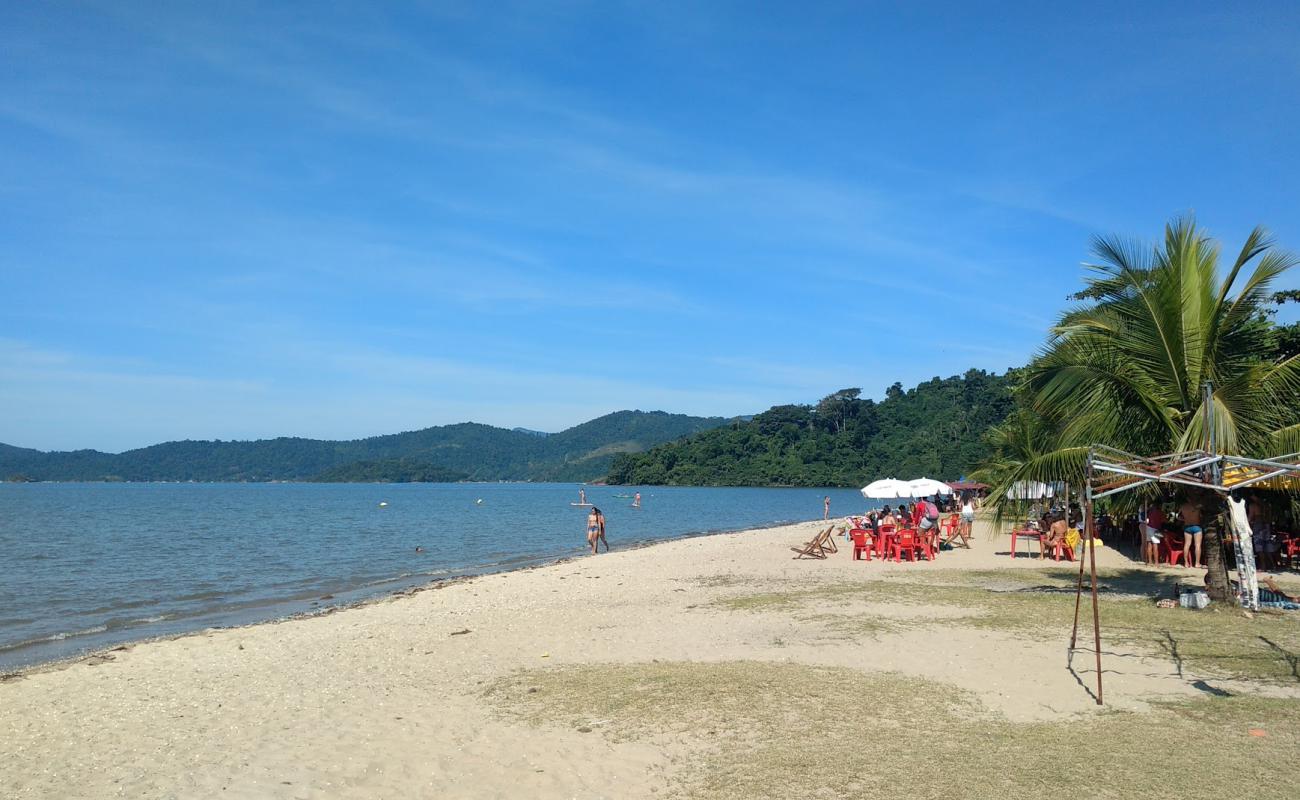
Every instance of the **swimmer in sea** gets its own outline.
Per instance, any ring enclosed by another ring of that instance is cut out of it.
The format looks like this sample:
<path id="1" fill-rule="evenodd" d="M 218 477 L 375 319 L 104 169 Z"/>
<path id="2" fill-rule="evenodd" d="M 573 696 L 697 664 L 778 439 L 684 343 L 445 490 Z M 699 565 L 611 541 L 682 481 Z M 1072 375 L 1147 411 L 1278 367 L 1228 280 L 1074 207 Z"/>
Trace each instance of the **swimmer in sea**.
<path id="1" fill-rule="evenodd" d="M 599 543 L 603 542 L 608 553 L 609 547 L 605 535 L 605 522 L 603 514 L 598 508 L 593 506 L 587 518 L 587 540 L 592 549 L 593 554 L 598 553 L 598 547 Z"/>
<path id="2" fill-rule="evenodd" d="M 640 492 L 636 492 L 632 506 L 638 509 L 641 505 L 641 496 Z"/>

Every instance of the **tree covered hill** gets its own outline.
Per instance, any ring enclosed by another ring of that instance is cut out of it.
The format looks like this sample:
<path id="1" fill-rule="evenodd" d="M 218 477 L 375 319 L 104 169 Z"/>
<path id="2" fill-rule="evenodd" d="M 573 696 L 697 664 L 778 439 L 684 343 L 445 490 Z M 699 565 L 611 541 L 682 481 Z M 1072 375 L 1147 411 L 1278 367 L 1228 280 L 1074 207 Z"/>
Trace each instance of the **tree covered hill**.
<path id="1" fill-rule="evenodd" d="M 973 469 L 987 454 L 981 435 L 1005 418 L 1013 406 L 1014 371 L 999 375 L 973 369 L 962 376 L 929 380 L 905 392 L 898 383 L 889 388 L 882 402 L 860 399 L 860 389 L 846 389 L 829 396 L 816 405 L 777 406 L 747 421 L 739 421 L 640 453 L 620 456 L 611 467 L 608 482 L 618 484 L 716 485 L 860 486 L 881 477 L 954 479 Z"/>
<path id="2" fill-rule="evenodd" d="M 310 479 L 313 482 L 332 483 L 345 482 L 394 483 L 455 482 L 465 480 L 467 475 L 413 459 L 402 458 L 374 461 L 359 461 L 326 470 Z"/>
<path id="3" fill-rule="evenodd" d="M 265 481 L 274 480 L 310 480 L 336 469 L 339 476 L 366 474 L 376 463 L 403 459 L 477 480 L 590 480 L 605 475 L 616 454 L 641 451 L 667 441 L 725 424 L 727 420 L 655 412 L 619 411 L 545 437 L 471 422 L 349 441 L 285 438 L 251 441 L 175 441 L 115 454 L 96 451 L 46 452 L 0 444 L 0 478 L 23 478 L 31 480 L 130 480 Z M 344 469 L 364 461 L 372 466 Z"/>

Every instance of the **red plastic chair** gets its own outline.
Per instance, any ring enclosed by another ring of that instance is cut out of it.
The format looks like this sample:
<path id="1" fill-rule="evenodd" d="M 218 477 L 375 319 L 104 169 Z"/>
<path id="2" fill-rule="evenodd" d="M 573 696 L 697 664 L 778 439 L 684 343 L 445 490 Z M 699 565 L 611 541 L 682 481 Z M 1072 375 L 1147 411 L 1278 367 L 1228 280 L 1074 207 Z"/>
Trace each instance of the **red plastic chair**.
<path id="1" fill-rule="evenodd" d="M 1292 569 L 1297 558 L 1300 558 L 1300 535 L 1279 532 L 1278 535 L 1280 542 L 1279 553 L 1285 559 L 1286 569 Z"/>
<path id="2" fill-rule="evenodd" d="M 916 533 L 911 530 L 905 530 L 898 533 L 896 538 L 891 545 L 891 554 L 895 562 L 901 562 L 901 555 L 906 552 L 908 561 L 915 561 L 917 553 Z"/>
<path id="3" fill-rule="evenodd" d="M 1182 537 L 1175 537 L 1167 533 L 1162 537 L 1161 544 L 1161 548 L 1165 551 L 1166 563 L 1170 565 L 1178 565 L 1182 559 L 1184 554 L 1184 541 Z"/>
<path id="4" fill-rule="evenodd" d="M 929 531 L 921 532 L 917 533 L 915 549 L 917 555 L 924 555 L 927 560 L 931 561 L 935 561 L 938 551 L 938 543 L 937 534 L 933 528 Z"/>
<path id="5" fill-rule="evenodd" d="M 1059 562 L 1063 554 L 1067 561 L 1075 561 L 1075 548 L 1068 545 L 1062 541 L 1052 544 L 1054 560 Z"/>
<path id="6" fill-rule="evenodd" d="M 871 536 L 870 532 L 864 529 L 853 529 L 849 532 L 853 542 L 853 560 L 859 560 L 872 561 L 871 547 L 874 542 L 869 544 L 867 539 Z"/>
<path id="7" fill-rule="evenodd" d="M 877 557 L 883 559 L 887 559 L 889 551 L 887 549 L 896 532 L 896 526 L 892 525 L 879 525 L 879 534 L 875 537 L 876 553 Z"/>

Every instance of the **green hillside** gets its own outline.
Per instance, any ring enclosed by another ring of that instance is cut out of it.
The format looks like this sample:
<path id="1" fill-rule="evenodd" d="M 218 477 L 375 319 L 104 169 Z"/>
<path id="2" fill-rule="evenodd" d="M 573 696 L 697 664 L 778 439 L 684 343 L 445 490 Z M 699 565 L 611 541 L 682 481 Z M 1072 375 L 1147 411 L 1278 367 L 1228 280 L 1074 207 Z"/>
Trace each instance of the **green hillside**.
<path id="1" fill-rule="evenodd" d="M 889 388 L 882 403 L 860 399 L 858 389 L 846 389 L 829 396 L 816 405 L 777 406 L 747 421 L 739 421 L 637 454 L 619 456 L 611 465 L 608 482 L 618 484 L 714 485 L 859 486 L 880 477 L 953 479 L 973 469 L 987 455 L 981 434 L 1004 419 L 1012 408 L 1013 372 L 1001 376 L 973 369 L 962 376 L 929 380 L 906 392 L 898 383 Z"/>
<path id="2" fill-rule="evenodd" d="M 455 482 L 465 480 L 467 475 L 446 469 L 419 460 L 406 458 L 396 458 L 376 461 L 360 461 L 327 470 L 311 479 L 312 482 L 365 482 L 388 483 L 438 482 Z"/>
<path id="3" fill-rule="evenodd" d="M 0 444 L 0 478 L 23 478 L 31 480 L 230 481 L 312 480 L 324 475 L 357 475 L 374 466 L 348 471 L 354 464 L 402 460 L 464 476 L 470 480 L 590 480 L 606 475 L 616 453 L 635 452 L 726 423 L 723 418 L 705 418 L 659 412 L 619 411 L 551 435 L 466 423 L 348 441 L 285 438 L 251 441 L 176 441 L 114 454 L 95 451 L 45 452 Z"/>

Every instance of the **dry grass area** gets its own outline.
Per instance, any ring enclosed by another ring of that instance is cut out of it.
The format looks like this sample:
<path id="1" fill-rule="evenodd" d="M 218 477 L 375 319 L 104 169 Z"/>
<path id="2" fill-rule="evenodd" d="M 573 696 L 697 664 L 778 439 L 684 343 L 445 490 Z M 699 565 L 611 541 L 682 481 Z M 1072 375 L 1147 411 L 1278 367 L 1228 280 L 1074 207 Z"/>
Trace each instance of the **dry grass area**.
<path id="1" fill-rule="evenodd" d="M 1076 571 L 1069 567 L 982 571 L 944 571 L 847 583 L 791 585 L 758 593 L 723 593 L 713 605 L 725 610 L 790 614 L 848 635 L 888 632 L 928 625 L 960 625 L 1015 632 L 1020 635 L 1058 640 L 1074 620 Z M 1110 643 L 1173 659 L 1180 671 L 1184 666 L 1229 678 L 1288 683 L 1300 682 L 1300 614 L 1264 611 L 1247 617 L 1238 609 L 1216 607 L 1200 611 L 1156 608 L 1152 597 L 1169 595 L 1176 578 L 1140 570 L 1108 570 L 1099 573 L 1103 649 Z M 940 606 L 949 612 L 917 617 L 888 610 L 918 605 Z M 1091 639 L 1091 598 L 1085 594 L 1080 626 L 1085 647 Z M 717 579 L 713 585 L 733 588 L 740 584 Z"/>
<path id="2" fill-rule="evenodd" d="M 556 725 L 614 742 L 649 743 L 672 755 L 670 796 L 684 798 L 999 798 L 1005 800 L 1086 793 L 1099 798 L 1199 797 L 1226 794 L 1266 797 L 1300 797 L 1300 699 L 1209 692 L 1196 699 L 1157 701 L 1145 711 L 1104 711 L 1035 722 L 1012 721 L 960 687 L 915 676 L 834 666 L 757 661 L 584 664 L 519 672 L 490 684 L 483 696 L 504 717 L 543 728 Z M 899 631 L 956 625 L 1012 633 L 1019 638 L 1059 640 L 1074 614 L 1076 570 L 1052 565 L 1035 568 L 882 574 L 860 580 L 767 579 L 759 592 L 744 578 L 717 574 L 699 582 L 714 598 L 701 609 L 725 622 L 732 615 L 762 614 L 799 620 L 841 640 L 878 641 L 885 647 Z M 1195 611 L 1155 608 L 1154 597 L 1168 596 L 1178 576 L 1133 569 L 1111 569 L 1100 573 L 1104 645 L 1143 651 L 1194 671 L 1293 689 L 1299 681 L 1300 614 L 1265 613 L 1249 617 L 1234 609 Z"/>
<path id="3" fill-rule="evenodd" d="M 1291 797 L 1300 795 L 1300 778 L 1295 759 L 1300 747 L 1300 701 L 1239 697 L 1206 699 L 1163 705 L 1148 713 L 1103 713 L 1079 720 L 1015 725 L 985 711 L 973 696 L 951 687 L 895 674 L 766 662 L 676 663 L 586 665 L 520 672 L 489 687 L 484 697 L 504 714 L 539 726 L 560 725 L 618 741 L 672 742 L 679 758 L 670 796 L 701 799 L 822 797 L 1021 798 L 1068 796 L 1087 786 L 1090 796 L 1105 798 L 1196 797 L 1212 796 Z"/>

